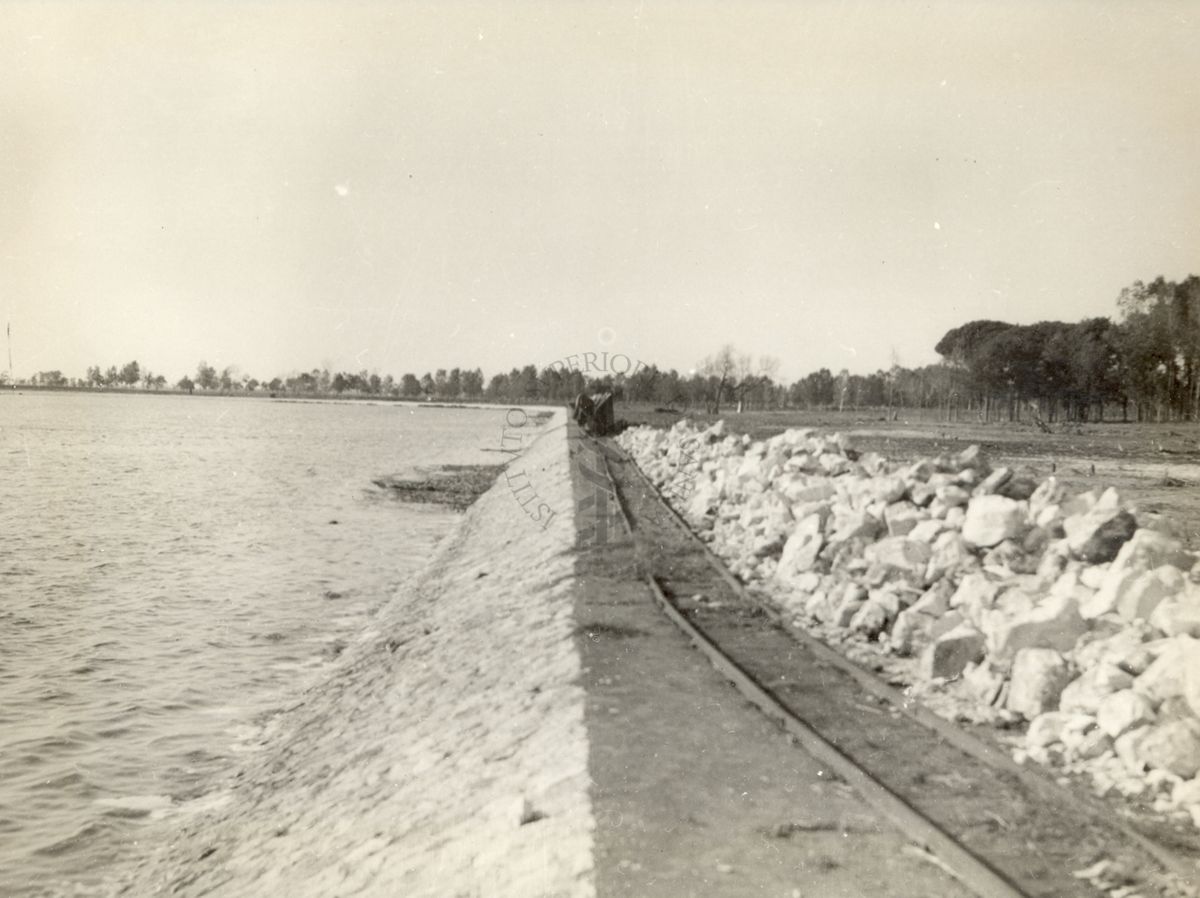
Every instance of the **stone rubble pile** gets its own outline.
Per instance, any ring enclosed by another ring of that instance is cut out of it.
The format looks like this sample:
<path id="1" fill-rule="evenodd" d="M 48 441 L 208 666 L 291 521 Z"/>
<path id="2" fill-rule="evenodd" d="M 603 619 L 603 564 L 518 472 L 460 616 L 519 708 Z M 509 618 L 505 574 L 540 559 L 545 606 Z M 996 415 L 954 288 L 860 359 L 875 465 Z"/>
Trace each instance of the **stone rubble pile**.
<path id="1" fill-rule="evenodd" d="M 703 430 L 683 421 L 668 430 L 640 427 L 625 431 L 617 440 L 737 576 L 768 593 L 784 612 L 833 641 L 866 641 L 892 657 L 909 658 L 903 670 L 915 693 L 943 693 L 970 704 L 974 718 L 1005 724 L 1028 720 L 1024 742 L 1015 755 L 1069 771 L 1089 773 L 1100 795 L 1113 790 L 1200 826 L 1200 565 L 1163 522 L 1123 506 L 1114 488 L 1070 496 L 1053 476 L 1040 484 L 1005 467 L 990 468 L 977 446 L 898 467 L 874 453 L 855 453 L 841 435 L 793 429 L 764 441 L 726 435 L 722 422 Z"/>

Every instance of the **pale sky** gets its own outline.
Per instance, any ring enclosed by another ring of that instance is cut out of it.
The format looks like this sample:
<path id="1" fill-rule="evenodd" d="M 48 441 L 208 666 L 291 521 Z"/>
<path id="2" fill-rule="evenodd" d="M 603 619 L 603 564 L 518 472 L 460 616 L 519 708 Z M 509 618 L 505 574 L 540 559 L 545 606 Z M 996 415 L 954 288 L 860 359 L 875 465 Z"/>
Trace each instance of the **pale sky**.
<path id="1" fill-rule="evenodd" d="M 684 371 L 727 341 L 750 354 L 778 356 L 786 380 L 822 366 L 859 372 L 936 361 L 933 346 L 947 329 L 978 317 L 1023 322 L 1114 314 L 1117 294 L 1132 281 L 1200 273 L 1200 8 L 1197 3 L 604 2 L 373 3 L 338 2 L 43 2 L 0 2 L 0 312 L 12 326 L 16 375 L 57 368 L 69 376 L 135 359 L 173 381 L 203 360 L 263 378 L 318 366 L 396 374 L 462 366 L 495 371 L 601 349 Z"/>

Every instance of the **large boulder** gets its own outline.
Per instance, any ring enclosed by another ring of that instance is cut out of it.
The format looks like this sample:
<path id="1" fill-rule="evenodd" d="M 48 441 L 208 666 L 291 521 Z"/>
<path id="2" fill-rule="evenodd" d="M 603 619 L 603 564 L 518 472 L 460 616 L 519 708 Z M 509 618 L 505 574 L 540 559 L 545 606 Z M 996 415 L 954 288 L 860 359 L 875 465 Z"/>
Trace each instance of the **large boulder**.
<path id="1" fill-rule="evenodd" d="M 834 504 L 833 509 L 833 517 L 826 527 L 829 532 L 827 543 L 831 546 L 840 546 L 852 540 L 873 541 L 877 536 L 881 527 L 880 521 L 863 509 L 856 509 L 843 504 Z"/>
<path id="2" fill-rule="evenodd" d="M 1052 476 L 1039 485 L 1029 498 L 1030 517 L 1037 521 L 1047 508 L 1053 508 L 1057 510 L 1066 497 L 1066 492 L 1064 487 L 1056 478 Z"/>
<path id="3" fill-rule="evenodd" d="M 822 517 L 817 514 L 812 514 L 797 523 L 784 544 L 776 572 L 777 579 L 788 581 L 812 569 L 824 544 L 822 529 Z"/>
<path id="4" fill-rule="evenodd" d="M 949 601 L 950 607 L 959 609 L 964 616 L 978 624 L 982 622 L 984 611 L 989 610 L 993 607 L 1001 588 L 1000 584 L 979 571 L 964 576 Z"/>
<path id="5" fill-rule="evenodd" d="M 1150 615 L 1150 625 L 1168 636 L 1187 635 L 1200 637 L 1200 585 L 1189 581 L 1185 583 L 1181 591 L 1158 604 Z"/>
<path id="6" fill-rule="evenodd" d="M 1125 625 L 1113 631 L 1109 622 L 1109 626 L 1095 628 L 1077 642 L 1073 655 L 1076 666 L 1081 670 L 1089 670 L 1102 664 L 1114 665 L 1132 676 L 1138 676 L 1153 662 L 1154 656 L 1144 643 L 1151 633 L 1149 627 L 1142 625 Z"/>
<path id="7" fill-rule="evenodd" d="M 1008 709 L 1031 719 L 1058 707 L 1059 696 L 1072 677 L 1068 663 L 1060 653 L 1052 649 L 1038 648 L 1026 648 L 1016 653 L 1012 668 L 1007 704 Z"/>
<path id="8" fill-rule="evenodd" d="M 972 546 L 988 548 L 997 545 L 1007 539 L 1014 539 L 1022 535 L 1026 525 L 1027 504 L 997 495 L 985 495 L 972 500 L 968 505 L 962 529 L 963 538 Z"/>
<path id="9" fill-rule="evenodd" d="M 889 535 L 894 537 L 899 536 L 905 536 L 911 533 L 920 522 L 930 519 L 928 513 L 918 508 L 911 503 L 901 501 L 892 503 L 885 508 L 884 519 Z"/>
<path id="10" fill-rule="evenodd" d="M 1183 550 L 1180 541 L 1165 533 L 1147 528 L 1139 528 L 1121 548 L 1109 570 L 1109 575 L 1124 570 L 1148 570 L 1167 564 L 1186 570 L 1191 566 L 1194 560 L 1188 553 Z"/>
<path id="11" fill-rule="evenodd" d="M 1200 650 L 1200 640 L 1187 636 L 1178 636 L 1168 641 L 1160 647 L 1159 654 L 1152 664 L 1134 680 L 1134 688 L 1152 701 L 1156 706 L 1171 698 L 1183 696 L 1185 691 L 1185 676 L 1188 660 L 1195 657 Z"/>
<path id="12" fill-rule="evenodd" d="M 919 669 L 920 675 L 926 679 L 958 677 L 969 664 L 980 662 L 984 655 L 984 635 L 969 623 L 963 623 L 939 637 L 925 649 L 921 656 Z"/>
<path id="13" fill-rule="evenodd" d="M 861 606 L 849 623 L 849 628 L 854 632 L 861 633 L 872 640 L 890 626 L 900 611 L 900 599 L 895 593 L 886 590 L 882 590 L 871 594 L 866 603 Z"/>
<path id="14" fill-rule="evenodd" d="M 1200 720 L 1188 718 L 1171 720 L 1156 726 L 1145 727 L 1132 731 L 1131 752 L 1138 768 L 1144 766 L 1153 769 L 1165 770 L 1179 777 L 1187 779 L 1195 776 L 1200 770 Z M 1121 739 L 1130 738 L 1128 734 Z"/>
<path id="15" fill-rule="evenodd" d="M 1063 741 L 1071 731 L 1085 731 L 1095 724 L 1091 716 L 1059 711 L 1049 711 L 1038 716 L 1032 720 L 1026 733 L 1026 746 L 1031 749 L 1044 748 Z"/>
<path id="16" fill-rule="evenodd" d="M 929 582 L 933 582 L 953 572 L 978 566 L 977 561 L 959 532 L 952 530 L 947 530 L 936 537 L 925 572 L 925 579 Z M 917 542 L 916 531 L 920 529 L 920 524 L 909 537 Z"/>
<path id="17" fill-rule="evenodd" d="M 938 636 L 962 622 L 963 618 L 961 614 L 949 611 L 949 598 L 954 589 L 947 580 L 941 580 L 920 596 L 913 604 L 899 613 L 889 634 L 892 650 L 902 655 L 911 655 Z"/>
<path id="18" fill-rule="evenodd" d="M 885 538 L 867 547 L 863 555 L 869 563 L 880 565 L 920 579 L 923 575 L 931 555 L 931 549 L 927 544 L 900 536 Z"/>
<path id="19" fill-rule="evenodd" d="M 1043 600 L 1029 612 L 994 623 L 989 628 L 989 650 L 994 659 L 1001 660 L 1012 657 L 1023 648 L 1050 648 L 1062 652 L 1070 651 L 1079 637 L 1088 628 L 1079 614 L 1076 600 L 1069 596 L 1052 596 Z"/>
<path id="20" fill-rule="evenodd" d="M 1111 738 L 1116 739 L 1126 732 L 1153 722 L 1155 718 L 1154 707 L 1146 697 L 1130 688 L 1105 696 L 1099 703 L 1096 714 L 1098 725 Z"/>
<path id="21" fill-rule="evenodd" d="M 1116 692 L 1127 689 L 1134 683 L 1134 677 L 1112 664 L 1102 663 L 1084 671 L 1081 676 L 1067 685 L 1060 696 L 1059 708 L 1063 711 L 1077 713 L 1096 714 L 1103 699 Z"/>
<path id="22" fill-rule="evenodd" d="M 1012 479 L 1013 473 L 1012 469 L 1004 466 L 996 469 L 974 488 L 972 495 L 976 497 L 996 493 Z"/>
<path id="23" fill-rule="evenodd" d="M 1070 549 L 1075 556 L 1090 564 L 1097 564 L 1112 561 L 1117 555 L 1122 545 L 1131 538 L 1137 527 L 1135 518 L 1128 511 L 1110 508 L 1099 504 L 1090 511 L 1067 518 L 1063 523 Z"/>
<path id="24" fill-rule="evenodd" d="M 1117 597 L 1115 610 L 1127 620 L 1149 619 L 1157 606 L 1165 599 L 1183 591 L 1185 582 L 1184 575 L 1176 567 L 1164 565 L 1136 575 L 1132 581 L 1127 582 Z"/>

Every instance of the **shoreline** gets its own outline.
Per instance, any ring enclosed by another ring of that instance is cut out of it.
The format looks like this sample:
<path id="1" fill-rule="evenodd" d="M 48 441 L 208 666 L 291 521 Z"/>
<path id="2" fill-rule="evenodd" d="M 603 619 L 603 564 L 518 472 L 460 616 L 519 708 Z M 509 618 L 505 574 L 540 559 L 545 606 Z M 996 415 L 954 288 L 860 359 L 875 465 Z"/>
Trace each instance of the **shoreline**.
<path id="1" fill-rule="evenodd" d="M 501 477 L 469 508 L 414 583 L 391 600 L 348 647 L 327 678 L 298 696 L 233 781 L 238 784 L 223 806 L 174 827 L 155 855 L 135 861 L 109 894 L 325 896 L 350 892 L 384 895 L 506 894 L 591 896 L 593 821 L 588 793 L 587 744 L 570 598 L 575 573 L 573 516 L 563 515 L 545 529 L 525 520 Z M 539 490 L 562 507 L 571 506 L 571 482 L 565 430 L 550 427 L 522 455 L 523 466 L 537 474 Z"/>

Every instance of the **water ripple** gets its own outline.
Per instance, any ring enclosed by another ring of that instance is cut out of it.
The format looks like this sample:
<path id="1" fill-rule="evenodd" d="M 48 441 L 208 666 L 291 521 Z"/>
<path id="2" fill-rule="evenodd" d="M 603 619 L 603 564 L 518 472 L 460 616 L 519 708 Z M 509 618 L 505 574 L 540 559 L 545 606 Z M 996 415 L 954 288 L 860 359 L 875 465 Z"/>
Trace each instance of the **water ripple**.
<path id="1" fill-rule="evenodd" d="M 5 546 L 0 572 L 5 604 L 0 619 L 0 895 L 24 896 L 93 894 L 124 852 L 149 848 L 166 819 L 220 802 L 239 758 L 256 749 L 273 716 L 355 636 L 426 558 L 455 518 L 444 510 L 380 502 L 369 488 L 372 479 L 423 463 L 487 463 L 495 461 L 477 448 L 495 441 L 504 413 L 412 409 L 392 406 L 168 397 L 31 393 L 4 397 L 0 446 L 5 494 L 0 509 Z"/>

